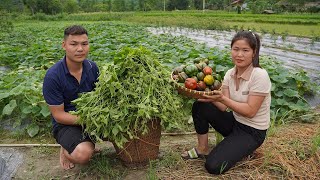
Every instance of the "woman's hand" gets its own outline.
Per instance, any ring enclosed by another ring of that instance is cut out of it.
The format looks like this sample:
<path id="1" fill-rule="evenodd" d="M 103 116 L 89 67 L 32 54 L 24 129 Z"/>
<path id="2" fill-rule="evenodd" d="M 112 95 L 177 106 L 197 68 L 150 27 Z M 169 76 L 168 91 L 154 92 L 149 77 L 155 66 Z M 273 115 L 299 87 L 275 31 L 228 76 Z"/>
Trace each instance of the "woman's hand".
<path id="1" fill-rule="evenodd" d="M 203 102 L 218 102 L 222 101 L 223 96 L 224 96 L 221 91 L 216 90 L 212 91 L 215 93 L 212 95 L 202 95 L 202 98 L 198 99 L 198 101 Z"/>

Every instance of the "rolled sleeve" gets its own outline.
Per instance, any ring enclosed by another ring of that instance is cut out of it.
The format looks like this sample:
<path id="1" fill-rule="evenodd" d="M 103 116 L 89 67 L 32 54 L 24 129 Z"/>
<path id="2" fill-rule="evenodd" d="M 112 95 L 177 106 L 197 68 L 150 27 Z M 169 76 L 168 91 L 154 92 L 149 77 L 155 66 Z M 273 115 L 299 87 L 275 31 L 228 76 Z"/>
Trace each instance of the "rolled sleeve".
<path id="1" fill-rule="evenodd" d="M 260 71 L 259 73 L 255 73 L 254 77 L 251 77 L 254 79 L 252 79 L 249 91 L 249 95 L 258 95 L 265 96 L 269 94 L 271 90 L 271 82 L 267 72 L 265 70 L 261 69 L 259 69 Z"/>

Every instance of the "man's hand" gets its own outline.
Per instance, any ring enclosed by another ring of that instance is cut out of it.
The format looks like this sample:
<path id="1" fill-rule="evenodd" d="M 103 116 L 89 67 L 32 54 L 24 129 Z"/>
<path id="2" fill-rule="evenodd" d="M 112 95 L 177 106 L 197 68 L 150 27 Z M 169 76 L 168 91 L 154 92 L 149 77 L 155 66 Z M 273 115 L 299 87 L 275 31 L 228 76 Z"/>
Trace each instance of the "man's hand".
<path id="1" fill-rule="evenodd" d="M 68 125 L 75 125 L 77 120 L 79 119 L 79 117 L 74 115 L 72 115 L 69 113 L 64 111 L 64 104 L 56 106 L 50 106 L 49 104 L 49 109 L 54 118 L 58 123 Z"/>

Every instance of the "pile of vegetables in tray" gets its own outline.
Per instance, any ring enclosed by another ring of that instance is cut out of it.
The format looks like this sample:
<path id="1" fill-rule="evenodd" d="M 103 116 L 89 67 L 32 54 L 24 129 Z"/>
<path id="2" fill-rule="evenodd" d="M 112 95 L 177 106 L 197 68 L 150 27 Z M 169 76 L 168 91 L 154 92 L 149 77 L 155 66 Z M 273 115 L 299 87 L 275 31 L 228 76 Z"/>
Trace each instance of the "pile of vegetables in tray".
<path id="1" fill-rule="evenodd" d="M 179 85 L 183 86 L 188 89 L 200 91 L 209 91 L 218 90 L 221 86 L 221 75 L 215 72 L 215 65 L 207 59 L 199 60 L 200 59 L 194 60 L 193 64 L 181 65 L 175 68 L 174 69 L 172 75 L 172 79 L 176 81 Z"/>

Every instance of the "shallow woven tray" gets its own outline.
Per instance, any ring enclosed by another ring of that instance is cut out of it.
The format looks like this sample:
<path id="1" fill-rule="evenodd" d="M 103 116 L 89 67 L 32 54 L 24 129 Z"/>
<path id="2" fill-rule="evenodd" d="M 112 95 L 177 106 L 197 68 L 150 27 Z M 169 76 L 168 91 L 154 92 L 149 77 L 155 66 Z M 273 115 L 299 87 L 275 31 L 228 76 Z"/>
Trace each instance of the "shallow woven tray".
<path id="1" fill-rule="evenodd" d="M 211 91 L 202 91 L 192 90 L 185 87 L 181 85 L 175 80 L 173 78 L 173 73 L 171 73 L 171 78 L 173 82 L 174 87 L 177 89 L 178 93 L 187 97 L 198 99 L 202 98 L 202 95 L 213 95 L 214 93 L 214 92 L 210 90 Z"/>

